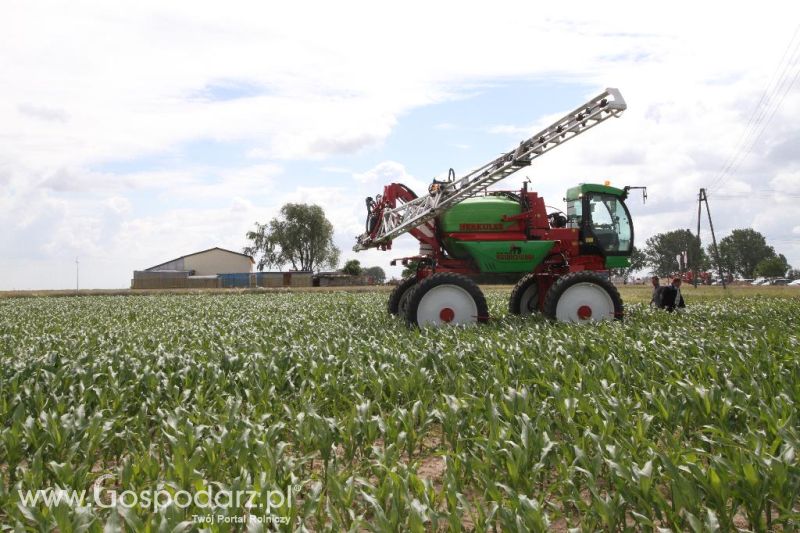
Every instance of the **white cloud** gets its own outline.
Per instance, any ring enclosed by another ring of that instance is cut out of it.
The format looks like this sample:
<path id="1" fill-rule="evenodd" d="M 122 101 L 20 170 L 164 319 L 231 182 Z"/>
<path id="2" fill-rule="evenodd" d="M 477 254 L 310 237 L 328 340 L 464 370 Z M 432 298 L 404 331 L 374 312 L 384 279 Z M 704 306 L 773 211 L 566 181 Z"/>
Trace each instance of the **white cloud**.
<path id="1" fill-rule="evenodd" d="M 393 161 L 385 161 L 364 172 L 353 174 L 353 179 L 362 183 L 376 183 L 380 185 L 395 182 L 402 182 L 409 177 L 403 164 Z"/>
<path id="2" fill-rule="evenodd" d="M 115 196 L 107 199 L 105 202 L 106 207 L 116 214 L 119 215 L 125 214 L 131 211 L 132 205 L 130 201 L 127 198 L 119 196 Z"/>
<path id="3" fill-rule="evenodd" d="M 532 129 L 528 127 L 511 125 L 506 124 L 504 125 L 496 125 L 488 127 L 488 132 L 492 134 L 500 134 L 518 136 L 528 136 L 533 133 Z"/>
<path id="4" fill-rule="evenodd" d="M 28 116 L 46 121 L 61 122 L 67 122 L 68 118 L 67 114 L 62 110 L 22 103 L 17 106 L 18 111 L 23 114 Z"/>
<path id="5" fill-rule="evenodd" d="M 240 234 L 255 220 L 267 219 L 286 198 L 316 198 L 328 208 L 342 246 L 363 225 L 363 197 L 391 181 L 405 182 L 421 195 L 427 184 L 409 175 L 403 162 L 387 161 L 354 174 L 355 187 L 314 188 L 292 181 L 282 173 L 289 160 L 319 160 L 381 146 L 408 111 L 464 96 L 488 84 L 522 78 L 547 83 L 580 83 L 591 93 L 607 85 L 620 86 L 630 106 L 624 116 L 541 159 L 507 183 L 512 188 L 528 175 L 550 205 L 557 204 L 568 186 L 583 180 L 651 186 L 647 205 L 632 202 L 639 240 L 670 227 L 692 227 L 697 189 L 712 183 L 741 138 L 743 130 L 797 23 L 800 6 L 788 3 L 777 9 L 730 9 L 727 4 L 679 2 L 653 16 L 650 5 L 624 2 L 604 11 L 596 3 L 548 4 L 505 2 L 468 6 L 461 3 L 408 3 L 397 9 L 377 4 L 325 3 L 268 5 L 251 1 L 223 11 L 216 2 L 168 3 L 149 1 L 119 7 L 100 1 L 68 5 L 56 2 L 28 3 L 7 11 L 0 22 L 0 140 L 0 223 L 14 230 L 0 237 L 2 288 L 46 279 L 56 285 L 69 278 L 40 274 L 63 260 L 68 268 L 76 251 L 97 256 L 95 278 L 104 287 L 126 281 L 131 266 L 175 255 L 176 242 L 188 250 L 207 245 L 241 246 Z M 793 236 L 800 213 L 794 201 L 758 193 L 744 199 L 715 200 L 713 195 L 753 193 L 769 188 L 786 193 L 800 191 L 800 162 L 796 154 L 800 100 L 796 90 L 789 93 L 768 129 L 735 174 L 712 191 L 712 210 L 719 233 L 758 224 L 776 240 Z M 247 160 L 238 168 L 209 168 L 190 163 L 177 170 L 117 172 L 95 170 L 105 163 L 167 153 L 195 140 L 242 142 Z M 536 117 L 519 108 L 519 124 L 494 125 L 494 133 L 509 135 L 509 147 L 556 116 Z M 788 259 L 800 265 L 799 247 L 786 245 Z M 396 247 L 413 251 L 413 239 L 398 239 Z M 371 252 L 377 261 L 396 255 Z M 481 157 L 475 146 L 464 157 Z"/>
<path id="6" fill-rule="evenodd" d="M 276 182 L 283 171 L 280 166 L 273 164 L 261 164 L 235 168 L 213 168 L 197 169 L 189 175 L 207 174 L 205 178 L 191 178 L 187 180 L 180 180 L 170 185 L 165 184 L 161 197 L 175 196 L 184 199 L 225 199 L 234 194 L 250 197 L 260 197 L 274 192 Z"/>
<path id="7" fill-rule="evenodd" d="M 772 189 L 776 192 L 782 194 L 791 194 L 796 195 L 800 194 L 800 169 L 791 169 L 793 170 L 779 172 L 769 183 Z"/>
<path id="8" fill-rule="evenodd" d="M 330 173 L 339 174 L 351 174 L 352 170 L 346 167 L 330 166 L 323 166 L 320 170 Z"/>

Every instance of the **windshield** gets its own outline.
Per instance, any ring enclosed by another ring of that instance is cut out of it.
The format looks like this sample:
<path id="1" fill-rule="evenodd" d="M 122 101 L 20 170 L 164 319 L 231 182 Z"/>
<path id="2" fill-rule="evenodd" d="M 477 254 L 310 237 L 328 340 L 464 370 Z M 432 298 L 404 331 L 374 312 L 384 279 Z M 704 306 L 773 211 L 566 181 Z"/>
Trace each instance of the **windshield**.
<path id="1" fill-rule="evenodd" d="M 627 210 L 619 197 L 610 194 L 594 193 L 589 198 L 589 208 L 591 215 L 591 228 L 599 246 L 607 253 L 630 253 L 632 245 L 632 228 Z"/>

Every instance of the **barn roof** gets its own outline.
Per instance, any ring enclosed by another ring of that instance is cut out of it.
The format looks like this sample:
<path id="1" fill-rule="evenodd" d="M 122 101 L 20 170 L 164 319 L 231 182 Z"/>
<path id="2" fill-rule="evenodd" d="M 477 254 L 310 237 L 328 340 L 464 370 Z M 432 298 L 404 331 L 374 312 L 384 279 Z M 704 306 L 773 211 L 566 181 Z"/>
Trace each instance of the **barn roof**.
<path id="1" fill-rule="evenodd" d="M 215 247 L 178 257 L 174 259 L 155 265 L 144 270 L 152 270 L 164 265 L 189 257 L 209 252 L 215 250 L 219 250 L 224 252 L 241 256 L 245 257 L 250 259 L 251 263 L 255 263 L 255 262 L 252 256 L 242 253 L 237 252 L 219 247 Z"/>

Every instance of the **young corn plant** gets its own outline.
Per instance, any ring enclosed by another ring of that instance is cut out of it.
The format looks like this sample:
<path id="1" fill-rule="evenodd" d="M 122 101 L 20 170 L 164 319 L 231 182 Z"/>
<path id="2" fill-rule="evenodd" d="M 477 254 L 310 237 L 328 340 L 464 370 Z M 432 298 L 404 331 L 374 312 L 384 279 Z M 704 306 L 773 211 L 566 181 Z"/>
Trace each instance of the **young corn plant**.
<path id="1" fill-rule="evenodd" d="M 683 315 L 656 312 L 637 302 L 626 307 L 626 322 L 585 327 L 552 323 L 543 318 L 507 316 L 507 292 L 489 289 L 487 297 L 493 320 L 480 328 L 411 329 L 384 313 L 385 293 L 308 293 L 0 299 L 0 523 L 18 531 L 181 531 L 201 528 L 191 520 L 205 511 L 193 505 L 186 508 L 109 507 L 24 500 L 25 491 L 84 490 L 101 483 L 104 493 L 158 489 L 198 493 L 208 487 L 254 491 L 264 498 L 274 490 L 292 490 L 292 503 L 272 512 L 289 522 L 278 528 L 303 531 L 492 530 L 665 531 L 788 531 L 800 528 L 800 378 L 800 297 L 694 299 Z M 214 511 L 248 521 L 201 526 L 212 531 L 270 530 L 245 509 L 224 507 Z"/>

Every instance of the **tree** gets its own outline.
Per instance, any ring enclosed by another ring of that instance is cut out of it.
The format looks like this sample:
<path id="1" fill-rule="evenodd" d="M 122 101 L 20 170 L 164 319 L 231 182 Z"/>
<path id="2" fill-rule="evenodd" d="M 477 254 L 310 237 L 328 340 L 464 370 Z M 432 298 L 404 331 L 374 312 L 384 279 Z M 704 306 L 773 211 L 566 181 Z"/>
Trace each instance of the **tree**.
<path id="1" fill-rule="evenodd" d="M 355 276 L 362 274 L 362 268 L 360 265 L 360 261 L 355 259 L 347 261 L 342 269 L 343 273 Z"/>
<path id="2" fill-rule="evenodd" d="M 400 276 L 404 279 L 411 276 L 416 275 L 419 262 L 417 261 L 409 261 L 407 265 L 404 268 Z"/>
<path id="3" fill-rule="evenodd" d="M 791 280 L 793 280 L 800 279 L 800 269 L 790 269 L 787 273 L 787 278 Z"/>
<path id="4" fill-rule="evenodd" d="M 749 229 L 735 229 L 720 241 L 719 248 L 723 268 L 727 271 L 745 278 L 754 278 L 755 270 L 760 261 L 777 256 L 774 248 L 767 245 L 765 237 L 757 231 Z"/>
<path id="5" fill-rule="evenodd" d="M 374 279 L 376 283 L 384 283 L 386 279 L 386 274 L 384 270 L 379 266 L 372 266 L 374 267 L 369 267 L 364 270 L 364 273 Z"/>
<path id="6" fill-rule="evenodd" d="M 708 266 L 708 259 L 701 245 L 698 237 L 692 234 L 690 230 L 675 230 L 651 236 L 646 242 L 646 247 L 644 251 L 646 265 L 650 267 L 653 273 L 662 277 L 668 276 L 680 270 L 677 257 L 683 253 L 687 252 L 687 264 L 683 270 L 705 270 Z"/>
<path id="7" fill-rule="evenodd" d="M 634 246 L 630 255 L 629 260 L 630 265 L 625 268 L 620 268 L 612 269 L 612 275 L 621 277 L 626 284 L 631 274 L 636 271 L 644 269 L 646 266 L 646 258 L 645 254 Z"/>
<path id="8" fill-rule="evenodd" d="M 290 263 L 293 270 L 310 271 L 318 271 L 321 267 L 335 268 L 338 263 L 339 253 L 333 242 L 333 226 L 327 219 L 322 208 L 316 205 L 288 203 L 281 208 L 279 217 L 273 218 L 267 225 L 256 222 L 254 231 L 247 232 L 246 237 L 252 244 L 244 248 L 244 253 L 258 258 L 257 269 L 262 272 L 266 266 L 280 268 Z"/>
<path id="9" fill-rule="evenodd" d="M 755 276 L 772 277 L 782 277 L 791 269 L 784 255 L 781 254 L 776 256 L 763 259 L 757 264 L 754 270 Z"/>

